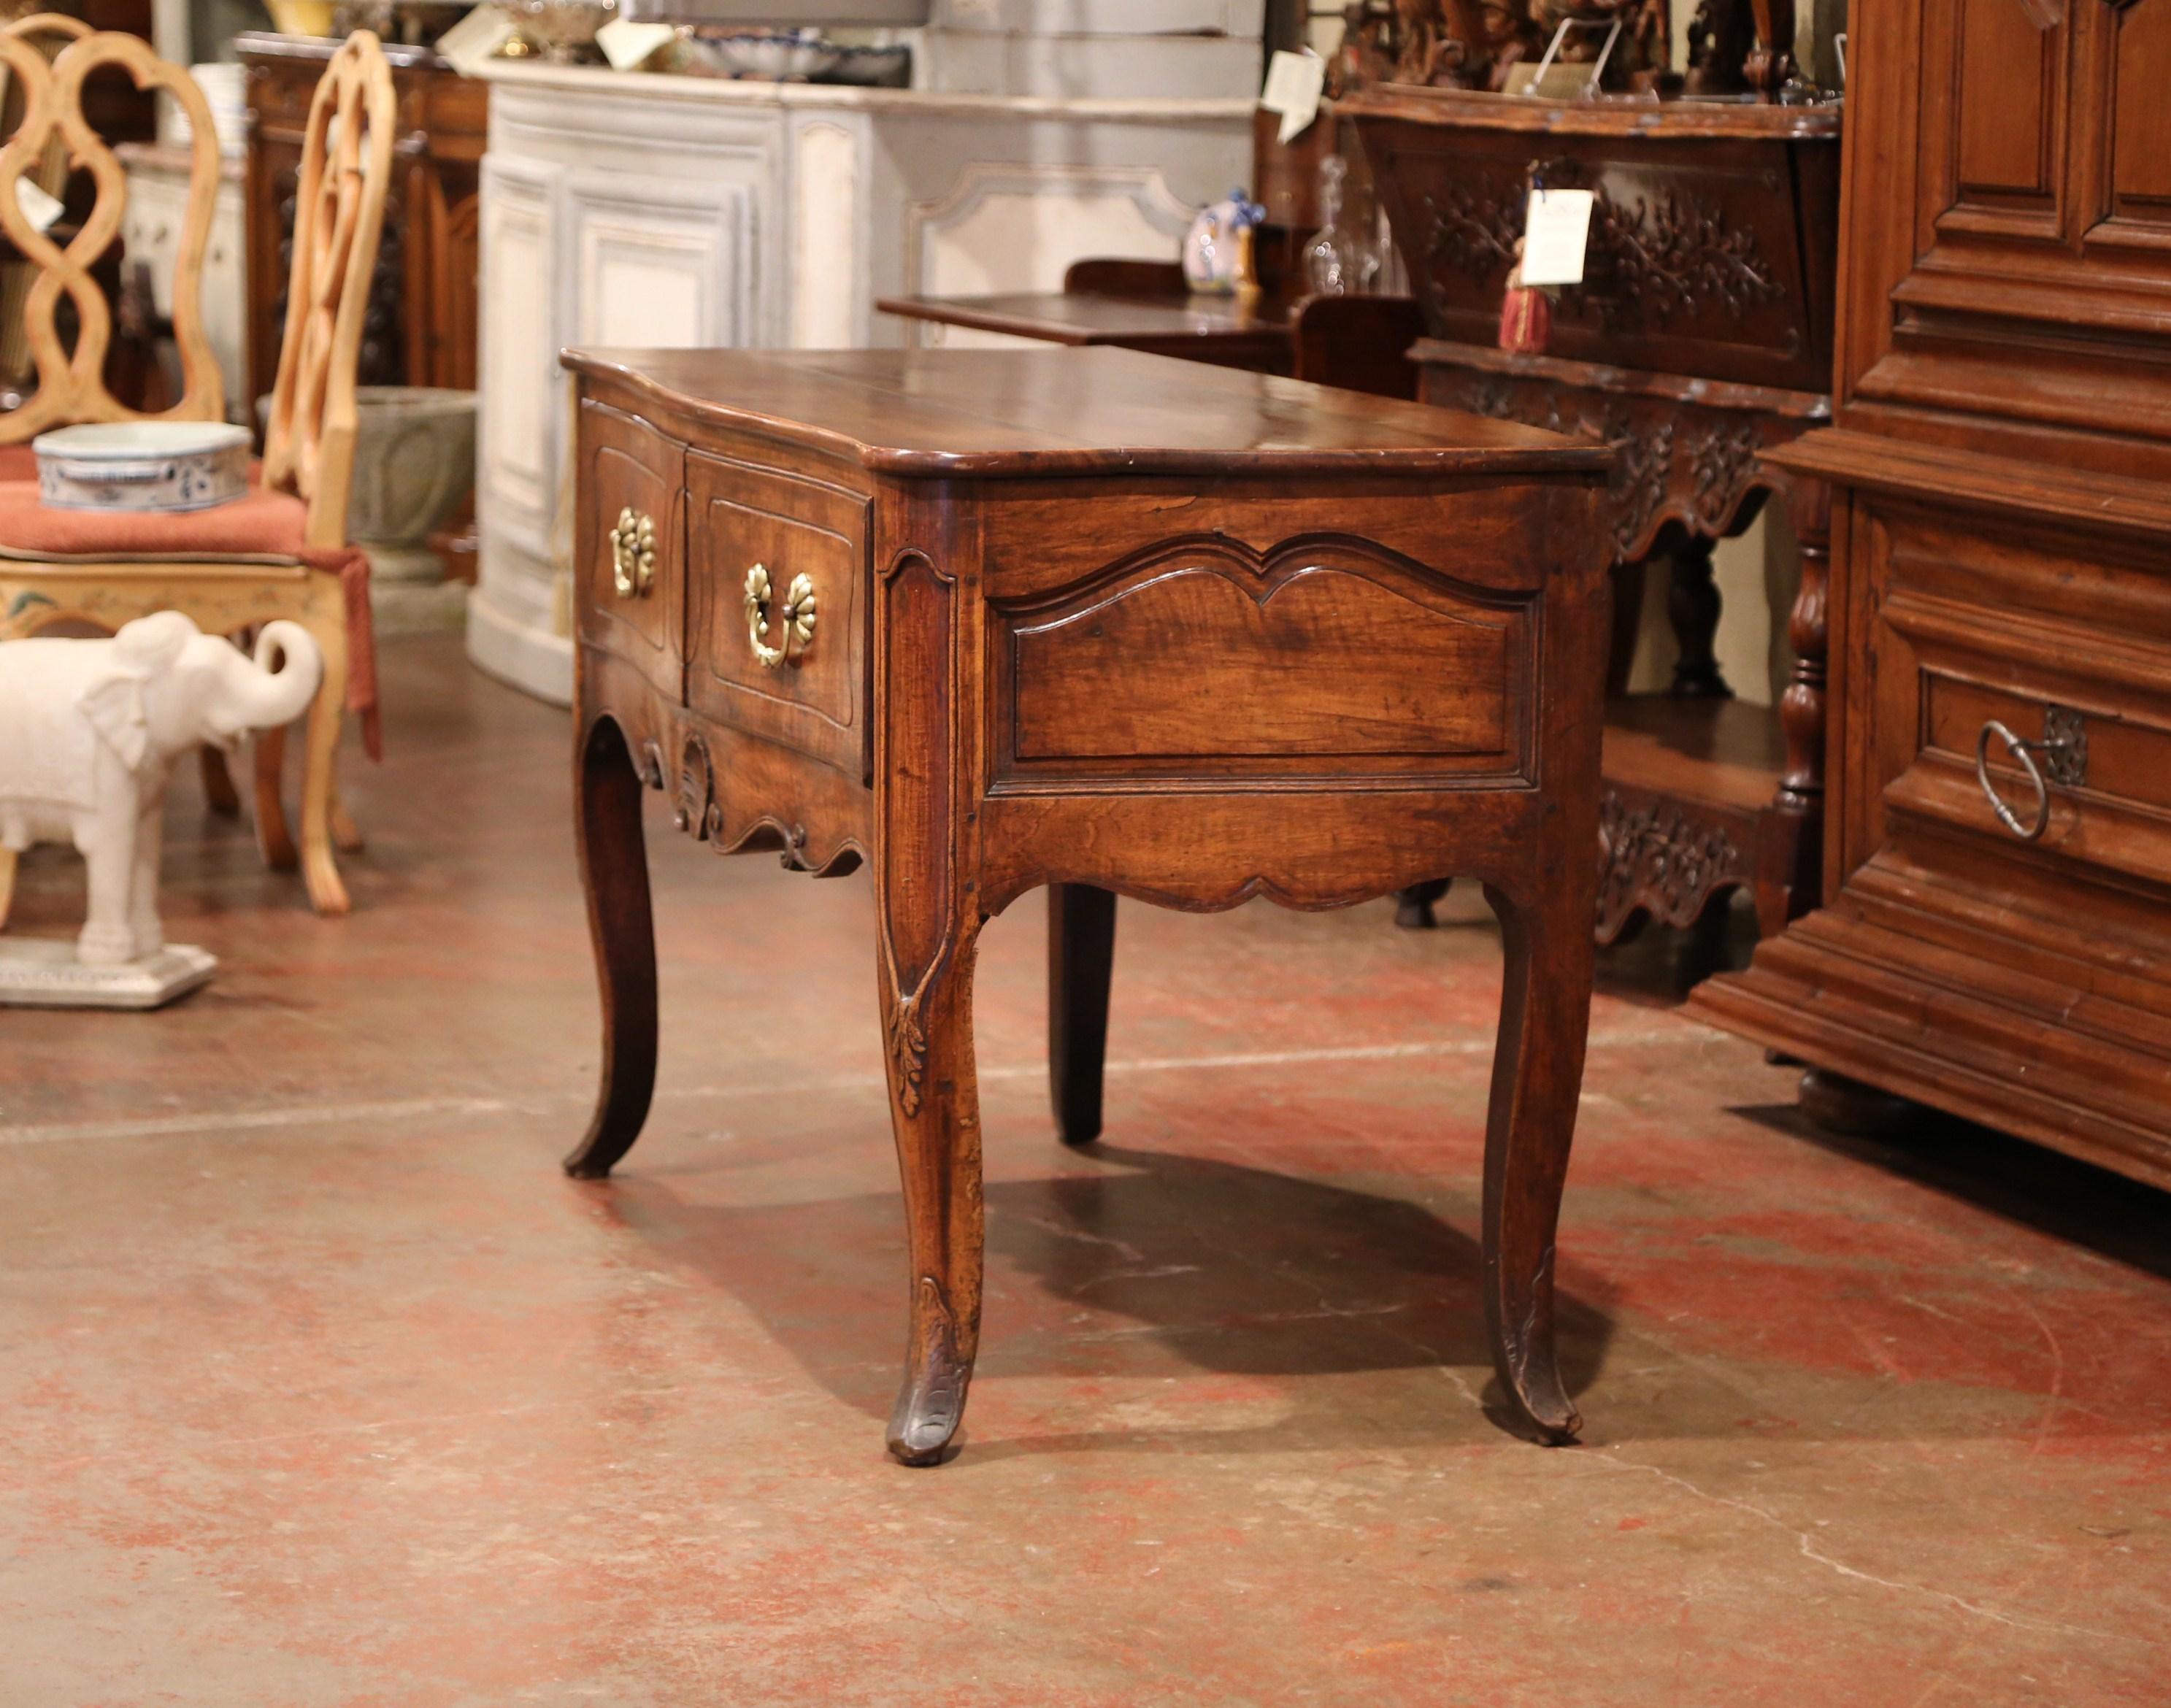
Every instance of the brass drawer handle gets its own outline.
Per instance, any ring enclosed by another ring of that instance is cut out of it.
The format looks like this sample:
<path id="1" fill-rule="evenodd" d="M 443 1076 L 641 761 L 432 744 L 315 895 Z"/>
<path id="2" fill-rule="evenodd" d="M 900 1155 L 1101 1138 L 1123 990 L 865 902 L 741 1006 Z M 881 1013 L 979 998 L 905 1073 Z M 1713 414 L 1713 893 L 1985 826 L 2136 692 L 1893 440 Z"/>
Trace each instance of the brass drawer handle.
<path id="1" fill-rule="evenodd" d="M 769 610 L 773 592 L 769 575 L 764 565 L 757 564 L 748 570 L 745 582 L 744 608 L 752 651 L 764 667 L 780 667 L 792 654 L 795 639 L 801 659 L 812 641 L 817 618 L 817 594 L 810 576 L 803 573 L 794 577 L 786 592 L 779 618 L 782 626 L 781 646 L 770 646 L 764 639 L 770 633 Z"/>
<path id="2" fill-rule="evenodd" d="M 1976 772 L 1979 785 L 2000 823 L 2018 839 L 2032 842 L 2041 838 L 2047 830 L 2050 818 L 2050 780 L 2071 788 L 2086 784 L 2088 749 L 2085 720 L 2079 712 L 2052 705 L 2045 709 L 2044 737 L 2038 741 L 2022 741 L 2000 720 L 1987 720 L 1979 734 Z M 2035 797 L 2033 823 L 2027 823 L 2002 799 L 1989 774 L 1989 752 L 1993 737 L 2002 743 L 2025 775 Z M 2044 765 L 2037 764 L 2038 754 L 2044 756 Z"/>
<path id="3" fill-rule="evenodd" d="M 656 565 L 656 529 L 652 519 L 646 514 L 637 514 L 629 507 L 624 509 L 608 536 L 614 560 L 614 585 L 620 597 L 644 597 L 652 587 Z"/>

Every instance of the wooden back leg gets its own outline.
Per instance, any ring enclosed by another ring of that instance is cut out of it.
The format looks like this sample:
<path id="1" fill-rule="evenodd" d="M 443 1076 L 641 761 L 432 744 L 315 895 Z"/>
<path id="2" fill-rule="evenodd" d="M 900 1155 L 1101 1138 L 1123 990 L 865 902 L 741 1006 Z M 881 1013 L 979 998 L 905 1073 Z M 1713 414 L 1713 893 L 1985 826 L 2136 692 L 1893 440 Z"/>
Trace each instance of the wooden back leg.
<path id="1" fill-rule="evenodd" d="M 1049 1016 L 1051 1087 L 1053 1108 L 1062 1143 L 1077 1147 L 1094 1141 L 1102 1131 L 1104 1065 L 1116 916 L 1116 897 L 1107 891 L 1081 884 L 1055 884 L 1048 890 Z"/>
<path id="2" fill-rule="evenodd" d="M 225 752 L 217 747 L 206 746 L 199 749 L 199 760 L 202 784 L 210 811 L 222 817 L 237 817 L 241 805 Z"/>

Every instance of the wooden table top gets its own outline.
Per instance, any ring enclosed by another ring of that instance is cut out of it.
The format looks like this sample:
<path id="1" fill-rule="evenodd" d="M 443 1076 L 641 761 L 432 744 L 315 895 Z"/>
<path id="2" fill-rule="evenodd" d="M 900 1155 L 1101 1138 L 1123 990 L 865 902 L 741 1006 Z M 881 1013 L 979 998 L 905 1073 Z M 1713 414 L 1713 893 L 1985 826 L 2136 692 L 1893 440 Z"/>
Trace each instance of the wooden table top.
<path id="1" fill-rule="evenodd" d="M 1295 305 L 1287 300 L 1262 298 L 1246 308 L 1231 297 L 1199 296 L 1155 298 L 1086 292 L 1046 292 L 962 297 L 914 296 L 880 298 L 876 306 L 884 312 L 909 319 L 1026 337 L 1072 346 L 1196 340 L 1207 344 L 1288 337 L 1293 325 Z"/>
<path id="2" fill-rule="evenodd" d="M 688 418 L 840 454 L 876 473 L 930 477 L 1105 474 L 1598 474 L 1611 467 L 1611 449 L 1517 423 L 1122 349 L 565 351 L 565 366 L 585 375 L 615 378 Z"/>

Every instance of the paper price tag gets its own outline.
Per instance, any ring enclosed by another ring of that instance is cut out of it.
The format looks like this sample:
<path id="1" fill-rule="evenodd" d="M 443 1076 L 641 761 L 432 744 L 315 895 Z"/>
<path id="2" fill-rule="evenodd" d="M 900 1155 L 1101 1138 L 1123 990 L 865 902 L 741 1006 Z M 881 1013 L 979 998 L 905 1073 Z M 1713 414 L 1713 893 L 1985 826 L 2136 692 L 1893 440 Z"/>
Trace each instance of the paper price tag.
<path id="1" fill-rule="evenodd" d="M 1577 285 L 1584 280 L 1587 242 L 1595 206 L 1594 191 L 1568 190 L 1532 191 L 1528 207 L 1520 269 L 1521 283 L 1526 286 Z"/>
<path id="2" fill-rule="evenodd" d="M 518 31 L 512 19 L 494 6 L 478 6 L 441 36 L 436 45 L 436 51 L 462 76 L 474 77 Z"/>
<path id="3" fill-rule="evenodd" d="M 65 210 L 63 202 L 51 195 L 26 177 L 16 179 L 18 206 L 36 233 L 43 234 L 58 220 Z"/>
<path id="4" fill-rule="evenodd" d="M 675 40 L 677 32 L 673 25 L 639 22 L 619 16 L 598 29 L 594 40 L 614 70 L 629 71 L 636 69 L 664 46 Z"/>
<path id="5" fill-rule="evenodd" d="M 1285 145 L 1305 130 L 1316 120 L 1323 94 L 1327 62 L 1314 54 L 1278 51 L 1271 56 L 1266 83 L 1259 104 L 1262 108 L 1281 116 L 1278 141 Z"/>

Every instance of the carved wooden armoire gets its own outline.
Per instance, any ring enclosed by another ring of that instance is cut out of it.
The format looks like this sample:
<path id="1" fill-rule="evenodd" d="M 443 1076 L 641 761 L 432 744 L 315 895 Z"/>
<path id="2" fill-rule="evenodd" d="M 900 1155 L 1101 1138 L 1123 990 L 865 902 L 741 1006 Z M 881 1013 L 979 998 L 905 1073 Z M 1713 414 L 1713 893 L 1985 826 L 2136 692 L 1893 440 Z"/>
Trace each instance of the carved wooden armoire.
<path id="1" fill-rule="evenodd" d="M 1830 482 L 1836 495 L 1830 627 L 1833 688 L 1825 906 L 1760 947 L 1748 972 L 1704 985 L 1692 1006 L 1705 1017 L 1828 1070 L 2171 1186 L 2171 0 L 1852 0 L 1836 423 L 1774 454 L 1796 474 Z"/>

